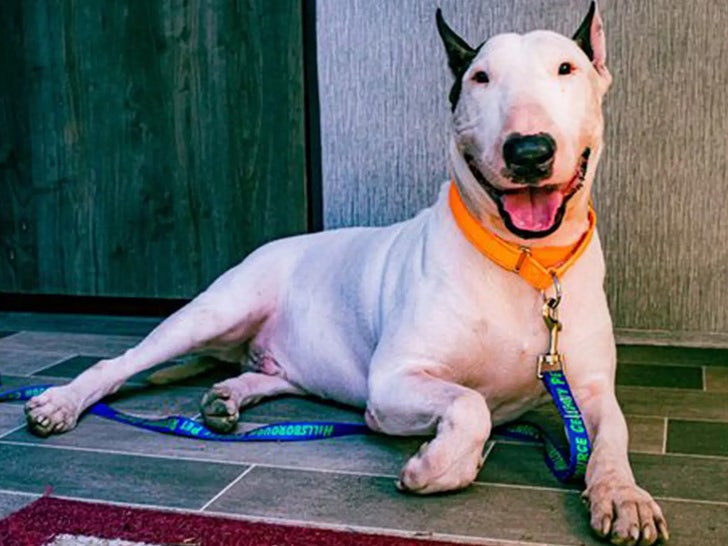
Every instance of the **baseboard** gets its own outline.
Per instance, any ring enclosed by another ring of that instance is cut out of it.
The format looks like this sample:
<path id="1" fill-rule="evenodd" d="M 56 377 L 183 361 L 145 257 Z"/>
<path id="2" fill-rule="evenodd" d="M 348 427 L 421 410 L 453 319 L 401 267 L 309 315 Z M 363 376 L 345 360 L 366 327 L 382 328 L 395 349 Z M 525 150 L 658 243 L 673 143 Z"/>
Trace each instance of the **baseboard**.
<path id="1" fill-rule="evenodd" d="M 656 345 L 663 346 L 676 346 L 710 348 L 728 348 L 728 332 L 671 331 L 659 330 L 640 330 L 642 329 L 615 328 L 615 335 L 618 344 Z"/>
<path id="2" fill-rule="evenodd" d="M 190 300 L 182 299 L 109 297 L 33 294 L 0 293 L 0 311 L 21 312 L 105 315 L 150 317 L 166 317 L 186 304 Z"/>

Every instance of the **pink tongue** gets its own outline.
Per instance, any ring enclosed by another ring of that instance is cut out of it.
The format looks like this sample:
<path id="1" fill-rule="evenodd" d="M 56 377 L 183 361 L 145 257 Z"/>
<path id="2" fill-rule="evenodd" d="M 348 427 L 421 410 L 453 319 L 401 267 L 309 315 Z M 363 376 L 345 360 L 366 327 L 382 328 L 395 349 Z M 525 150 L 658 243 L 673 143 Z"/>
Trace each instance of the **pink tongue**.
<path id="1" fill-rule="evenodd" d="M 525 231 L 543 231 L 549 229 L 554 224 L 557 212 L 563 201 L 563 194 L 559 191 L 550 191 L 534 188 L 510 194 L 504 194 L 502 198 L 504 207 L 515 227 Z"/>

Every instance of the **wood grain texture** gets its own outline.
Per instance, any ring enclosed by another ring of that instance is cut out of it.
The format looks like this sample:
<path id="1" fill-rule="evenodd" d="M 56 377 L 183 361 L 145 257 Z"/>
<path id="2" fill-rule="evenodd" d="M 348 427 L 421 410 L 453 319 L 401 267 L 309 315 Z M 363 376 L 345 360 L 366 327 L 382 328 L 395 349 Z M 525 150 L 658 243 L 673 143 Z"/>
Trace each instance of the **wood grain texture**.
<path id="1" fill-rule="evenodd" d="M 27 90 L 26 65 L 23 60 L 23 35 L 16 30 L 23 27 L 23 11 L 20 2 L 0 2 L 0 67 L 13 67 L 0 71 L 0 287 L 12 286 L 19 290 L 29 290 L 38 285 L 37 246 L 28 221 L 35 216 L 32 184 L 28 183 L 30 175 L 30 131 L 26 105 Z"/>
<path id="2" fill-rule="evenodd" d="M 0 205 L 0 291 L 117 296 L 190 297 L 251 250 L 268 240 L 306 230 L 302 39 L 301 7 L 297 0 L 127 0 L 112 2 L 9 0 L 1 3 L 3 32 L 0 38 L 0 135 L 0 190 L 4 198 Z"/>
<path id="3" fill-rule="evenodd" d="M 728 333 L 728 213 L 728 150 L 725 139 L 728 134 L 728 42 L 722 38 L 728 23 L 728 3 L 705 0 L 692 2 L 604 0 L 600 3 L 605 21 L 610 68 L 616 80 L 607 100 L 606 150 L 596 182 L 595 197 L 608 267 L 607 293 L 617 329 L 674 332 L 683 340 Z M 440 183 L 447 178 L 446 151 L 450 77 L 434 23 L 434 10 L 440 5 L 450 24 L 475 45 L 494 33 L 548 28 L 571 35 L 583 17 L 589 2 L 578 0 L 318 0 L 318 33 L 325 226 L 329 227 L 360 224 L 380 225 L 404 219 L 433 201 Z"/>

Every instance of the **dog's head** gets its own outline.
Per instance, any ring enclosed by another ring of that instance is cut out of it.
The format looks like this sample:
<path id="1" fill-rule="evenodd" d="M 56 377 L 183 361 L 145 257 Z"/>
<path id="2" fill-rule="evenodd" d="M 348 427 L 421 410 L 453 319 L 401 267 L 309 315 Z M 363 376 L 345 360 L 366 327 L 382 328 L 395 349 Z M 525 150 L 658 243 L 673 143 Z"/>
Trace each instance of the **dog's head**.
<path id="1" fill-rule="evenodd" d="M 592 2 L 589 12 L 572 39 L 550 31 L 497 35 L 473 49 L 449 27 L 438 9 L 437 24 L 455 80 L 450 93 L 454 134 L 452 160 L 457 182 L 468 207 L 482 222 L 507 239 L 540 239 L 557 232 L 577 231 L 586 219 L 587 202 L 595 167 L 601 152 L 603 126 L 602 99 L 612 80 L 605 64 L 606 54 L 603 27 L 596 3 Z M 550 237 L 548 241 L 573 239 L 568 232 L 562 237 Z"/>

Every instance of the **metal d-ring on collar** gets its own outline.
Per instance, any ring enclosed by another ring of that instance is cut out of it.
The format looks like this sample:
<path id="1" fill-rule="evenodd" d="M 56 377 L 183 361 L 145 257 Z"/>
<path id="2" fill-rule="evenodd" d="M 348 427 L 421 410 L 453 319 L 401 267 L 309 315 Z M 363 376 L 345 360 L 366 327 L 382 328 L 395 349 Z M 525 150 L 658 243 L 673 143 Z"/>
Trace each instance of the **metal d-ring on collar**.
<path id="1" fill-rule="evenodd" d="M 555 309 L 559 306 L 562 298 L 562 289 L 560 281 L 558 276 L 554 271 L 550 272 L 555 292 L 555 298 L 547 298 L 546 291 L 542 289 L 541 294 L 545 304 L 549 300 L 550 301 L 549 306 Z"/>

